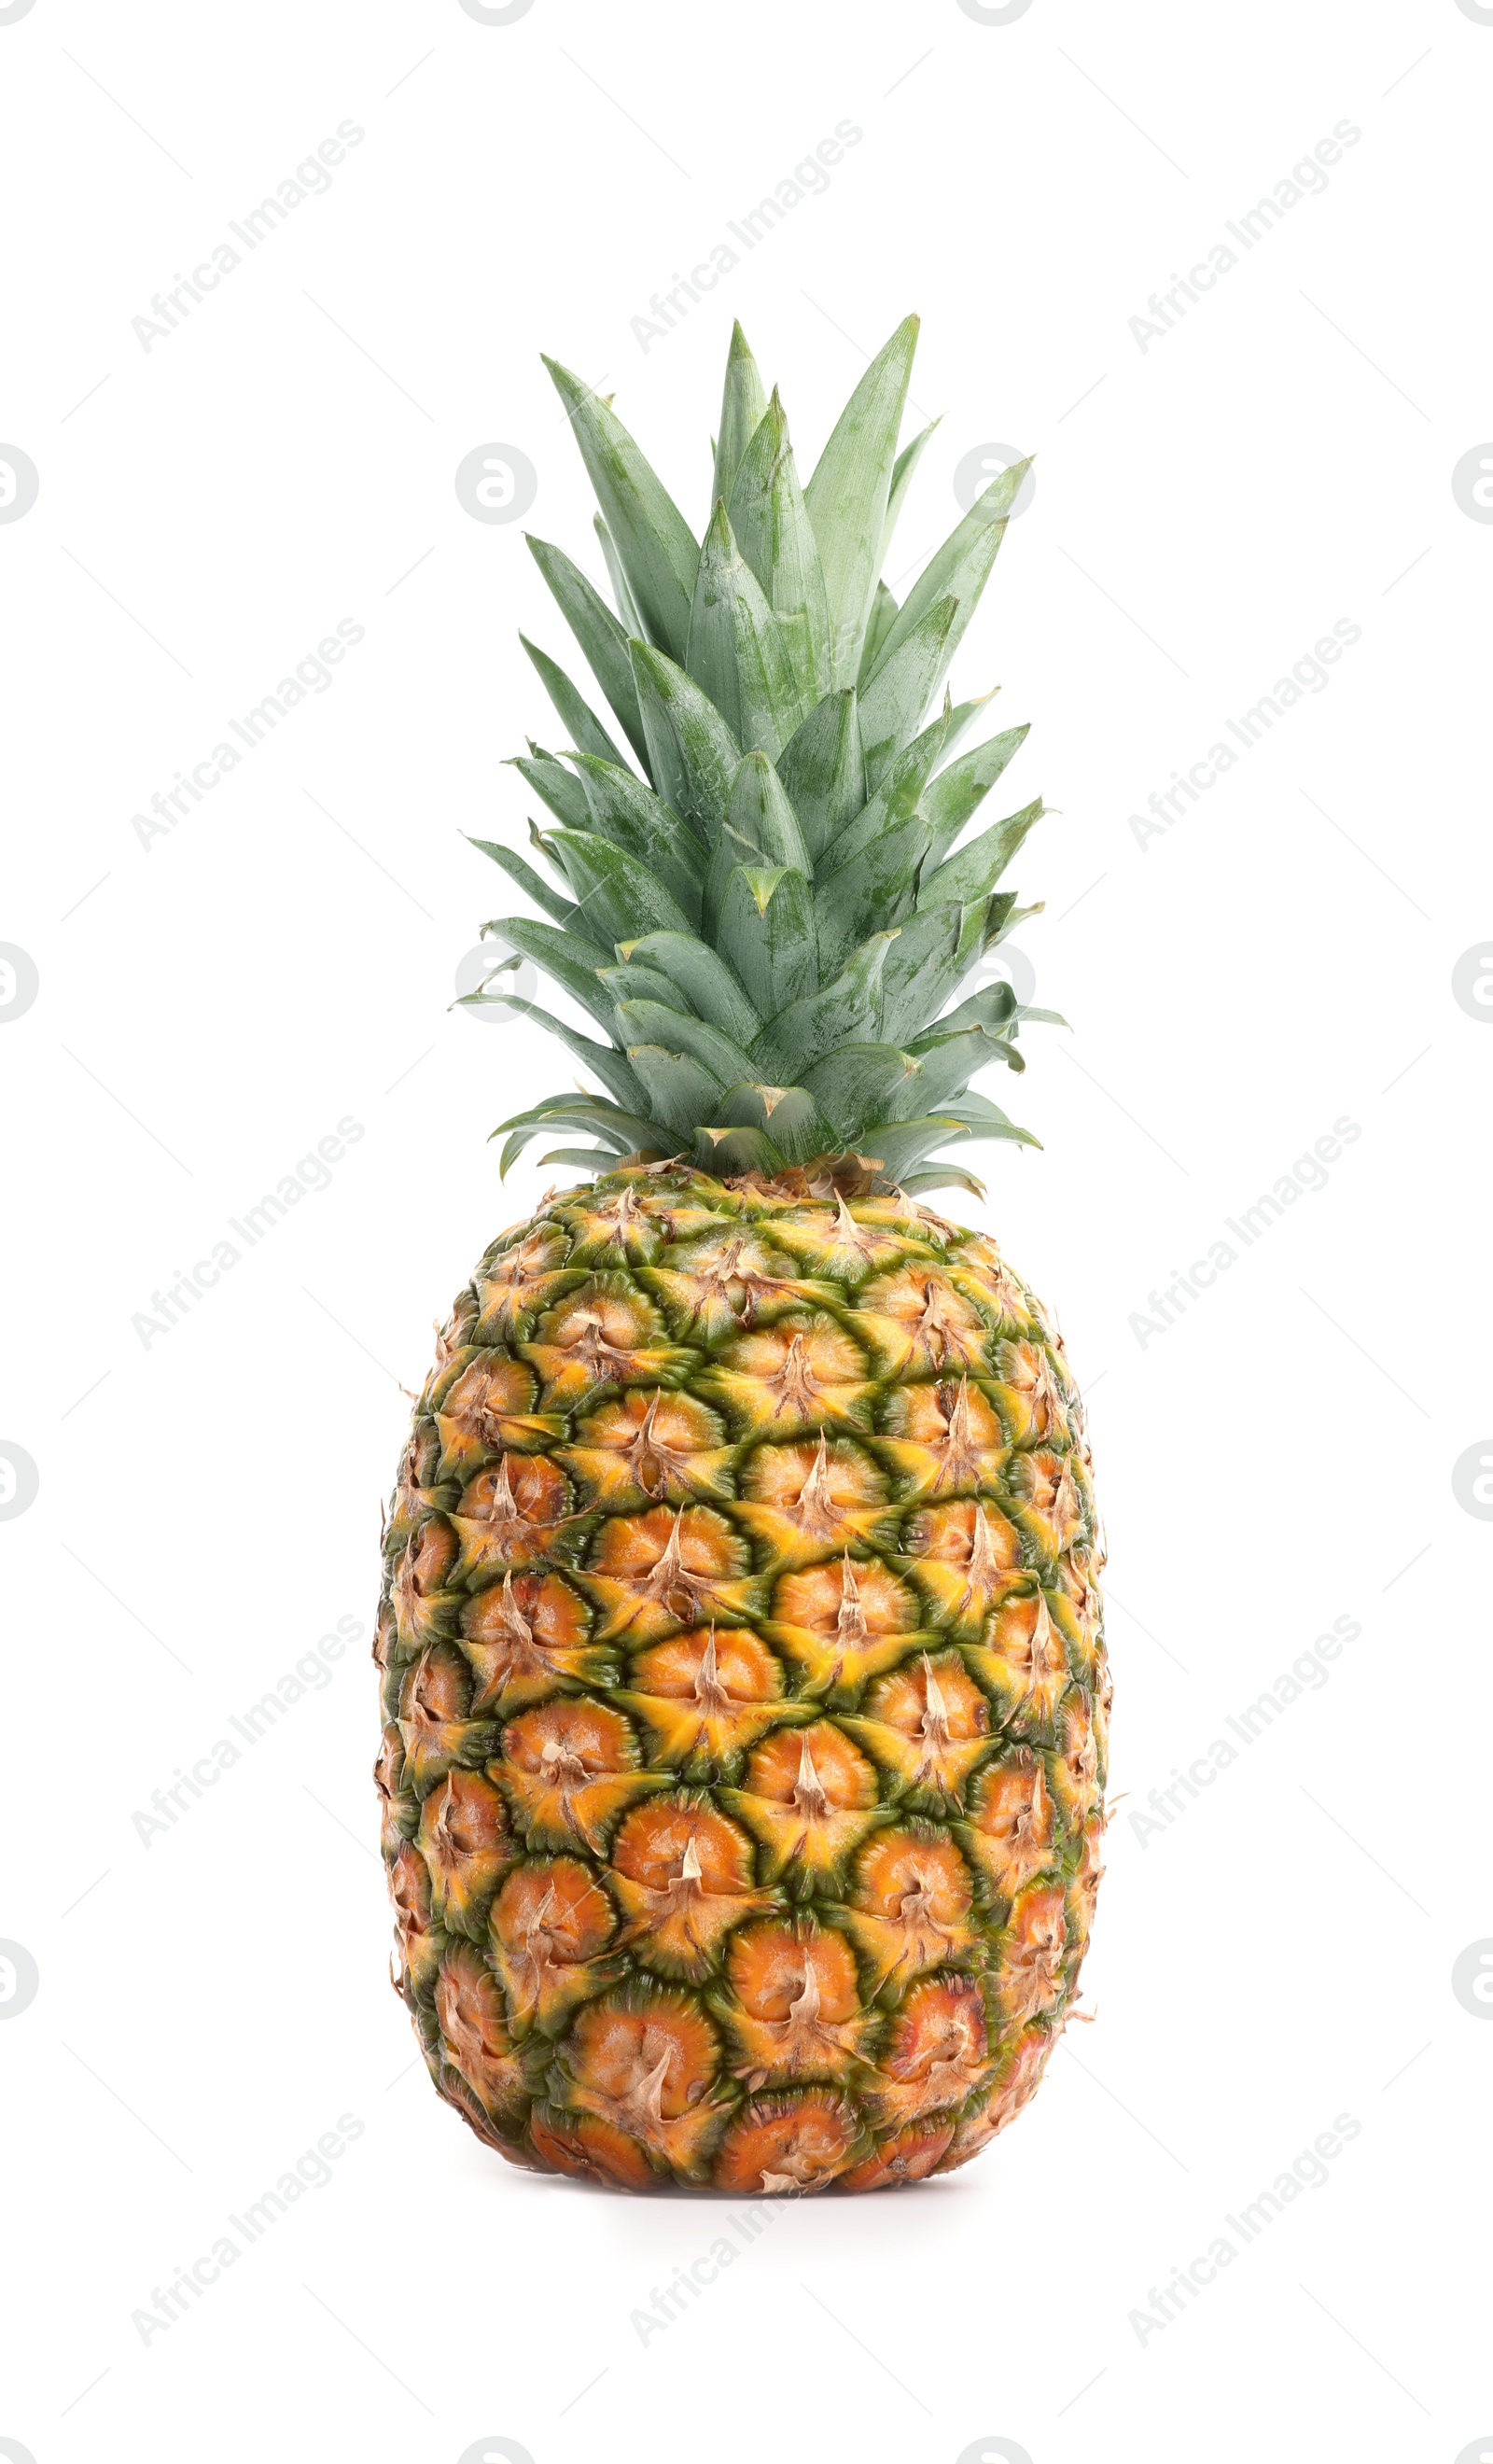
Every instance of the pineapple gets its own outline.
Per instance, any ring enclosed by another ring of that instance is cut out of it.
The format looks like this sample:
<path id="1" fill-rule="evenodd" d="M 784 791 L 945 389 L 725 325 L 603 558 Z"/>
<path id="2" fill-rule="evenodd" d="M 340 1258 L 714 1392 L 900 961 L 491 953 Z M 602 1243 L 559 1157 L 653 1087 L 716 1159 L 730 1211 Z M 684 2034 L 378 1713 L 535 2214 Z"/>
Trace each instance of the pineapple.
<path id="1" fill-rule="evenodd" d="M 506 2159 L 633 2190 L 677 2185 L 766 2195 L 903 2185 L 966 2163 L 1028 2101 L 1073 2004 L 1099 1878 L 1108 1691 L 1098 1580 L 1103 1555 L 1081 1406 L 1057 1328 L 990 1239 L 954 1226 L 923 1201 L 930 1188 L 981 1185 L 934 1154 L 955 1137 L 1033 1141 L 969 1081 L 993 1063 L 1019 1070 L 1022 1009 L 1002 980 L 949 1004 L 1021 911 L 997 882 L 1043 809 L 1039 801 L 966 840 L 961 834 L 1027 732 L 1017 726 L 950 759 L 983 703 L 932 705 L 996 556 L 1024 464 L 992 482 L 899 605 L 876 575 L 929 430 L 896 451 L 916 328 L 910 319 L 866 371 L 806 487 L 738 327 L 730 353 L 703 546 L 605 403 L 551 368 L 604 511 L 597 525 L 618 613 L 557 547 L 529 542 L 615 717 L 606 723 L 545 652 L 530 648 L 570 749 L 531 748 L 516 766 L 550 818 L 531 833 L 563 890 L 501 845 L 479 843 L 546 916 L 489 927 L 557 982 L 604 1042 L 489 983 L 479 996 L 544 1019 L 592 1088 L 554 1093 L 503 1125 L 503 1169 L 536 1136 L 582 1137 L 543 1158 L 588 1175 L 494 1243 L 455 1303 L 416 1410 L 387 1523 L 377 1643 L 385 1724 L 377 1771 L 402 1992 L 437 2090 Z"/>

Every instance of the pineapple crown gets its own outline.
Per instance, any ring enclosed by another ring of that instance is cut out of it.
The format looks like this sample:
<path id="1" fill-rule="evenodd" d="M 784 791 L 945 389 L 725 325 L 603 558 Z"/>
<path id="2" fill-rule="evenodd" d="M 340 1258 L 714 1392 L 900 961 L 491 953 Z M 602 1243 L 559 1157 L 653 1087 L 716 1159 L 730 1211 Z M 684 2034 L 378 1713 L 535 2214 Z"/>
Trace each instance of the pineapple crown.
<path id="1" fill-rule="evenodd" d="M 1019 462 L 988 485 L 899 605 L 878 574 L 932 426 L 897 451 L 918 322 L 909 317 L 864 373 L 806 485 L 801 488 L 778 391 L 768 400 L 739 325 L 733 329 L 714 458 L 712 517 L 700 543 L 605 400 L 548 360 L 602 509 L 596 524 L 619 613 L 558 547 L 527 541 L 631 750 L 629 756 L 556 662 L 524 641 L 572 745 L 560 757 L 535 744 L 514 764 L 553 818 L 530 836 L 564 886 L 564 895 L 505 846 L 474 841 L 552 921 L 503 917 L 483 927 L 549 976 L 610 1039 L 603 1044 L 499 988 L 510 956 L 472 996 L 534 1016 L 568 1047 L 604 1092 L 560 1091 L 501 1125 L 503 1172 L 534 1137 L 580 1132 L 594 1143 L 555 1148 L 541 1159 L 600 1171 L 681 1156 L 714 1174 L 776 1177 L 794 1166 L 850 1184 L 982 1188 L 966 1171 L 932 1158 L 954 1139 L 1036 1140 L 970 1085 L 991 1064 L 1020 1070 L 1019 1025 L 1057 1014 L 1021 1006 L 1001 979 L 947 1007 L 980 958 L 1027 913 L 998 882 L 1043 808 L 1040 799 L 956 847 L 966 825 L 1026 736 L 1018 726 L 949 759 L 989 696 L 929 712 L 992 568 L 1027 462 Z"/>

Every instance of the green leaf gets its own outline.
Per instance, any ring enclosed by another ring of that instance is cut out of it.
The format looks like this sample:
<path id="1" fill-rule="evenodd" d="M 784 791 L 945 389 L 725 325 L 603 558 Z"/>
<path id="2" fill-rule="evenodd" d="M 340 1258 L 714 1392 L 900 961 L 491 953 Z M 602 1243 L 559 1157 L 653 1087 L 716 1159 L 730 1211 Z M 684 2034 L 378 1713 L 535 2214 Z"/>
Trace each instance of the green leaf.
<path id="1" fill-rule="evenodd" d="M 547 843 L 557 847 L 572 886 L 590 921 L 613 942 L 631 940 L 655 930 L 689 932 L 691 920 L 648 865 L 595 832 L 555 830 Z M 608 963 L 603 953 L 599 963 Z"/>
<path id="2" fill-rule="evenodd" d="M 733 1128 L 759 1131 L 769 1135 L 787 1162 L 803 1162 L 839 1145 L 835 1129 L 819 1109 L 812 1095 L 802 1087 L 778 1088 L 748 1080 L 726 1089 L 711 1118 L 714 1125 L 723 1123 Z"/>
<path id="3" fill-rule="evenodd" d="M 877 1043 L 853 1043 L 840 1046 L 810 1067 L 803 1074 L 803 1083 L 841 1138 L 852 1146 L 859 1144 L 867 1123 L 897 1110 L 905 1089 L 918 1088 L 919 1065 L 911 1055 L 892 1045 Z"/>
<path id="4" fill-rule="evenodd" d="M 583 573 L 560 549 L 526 533 L 527 543 L 638 759 L 647 766 L 648 755 L 626 631 Z"/>
<path id="5" fill-rule="evenodd" d="M 941 1114 L 901 1122 L 882 1122 L 867 1126 L 858 1144 L 858 1152 L 877 1157 L 889 1178 L 899 1181 L 904 1172 L 940 1146 L 969 1133 L 965 1126 L 951 1115 Z"/>
<path id="6" fill-rule="evenodd" d="M 682 515 L 620 421 L 582 382 L 555 361 L 544 362 L 560 392 L 634 599 L 651 638 L 678 660 L 684 658 L 698 554 L 696 543 Z"/>
<path id="7" fill-rule="evenodd" d="M 874 929 L 901 923 L 914 905 L 920 869 L 929 845 L 928 825 L 916 813 L 883 831 L 873 842 L 827 878 L 816 883 L 815 899 L 822 969 L 831 970 Z"/>
<path id="8" fill-rule="evenodd" d="M 974 1139 L 1002 1139 L 1039 1147 L 1041 1142 L 1030 1133 L 1012 1123 L 1004 1112 L 986 1098 L 973 1091 L 966 1091 L 963 1095 L 947 1103 L 943 1110 L 967 1129 Z"/>
<path id="9" fill-rule="evenodd" d="M 838 869 L 873 846 L 880 837 L 918 812 L 924 787 L 946 744 L 950 729 L 960 715 L 946 707 L 933 723 L 891 761 L 878 789 L 822 855 L 817 872 L 825 877 L 831 868 Z"/>
<path id="10" fill-rule="evenodd" d="M 706 942 L 688 936 L 657 932 L 627 947 L 628 967 L 635 972 L 660 970 L 696 1013 L 740 1044 L 748 1044 L 760 1029 L 761 1019 L 725 960 Z"/>
<path id="11" fill-rule="evenodd" d="M 828 694 L 811 711 L 779 755 L 776 763 L 779 779 L 796 813 L 807 849 L 816 862 L 838 833 L 866 803 L 866 784 L 854 690 Z"/>
<path id="12" fill-rule="evenodd" d="M 830 687 L 827 601 L 818 550 L 798 480 L 783 409 L 777 390 L 746 449 L 728 501 L 729 522 L 736 541 L 775 613 L 803 704 L 817 702 Z"/>
<path id="13" fill-rule="evenodd" d="M 1000 981 L 985 987 L 944 1017 L 937 1019 L 925 1035 L 917 1037 L 908 1048 L 919 1054 L 933 1041 L 978 1026 L 998 1034 L 1018 1014 L 1015 995 L 1009 983 Z"/>
<path id="14" fill-rule="evenodd" d="M 958 1033 L 920 1039 L 915 1052 L 920 1075 L 910 1084 L 909 1101 L 891 1100 L 886 1107 L 887 1118 L 897 1119 L 912 1111 L 943 1107 L 949 1099 L 964 1094 L 973 1073 L 1005 1057 L 1008 1047 L 977 1026 Z"/>
<path id="15" fill-rule="evenodd" d="M 829 610 L 833 684 L 845 688 L 856 679 L 887 513 L 898 434 L 918 329 L 918 319 L 911 316 L 895 332 L 867 370 L 831 434 L 805 491 L 805 502 L 820 552 Z"/>
<path id="16" fill-rule="evenodd" d="M 648 640 L 648 631 L 631 592 L 610 532 L 603 516 L 598 513 L 594 517 L 594 525 L 610 579 L 621 623 L 628 640 Z"/>
<path id="17" fill-rule="evenodd" d="M 958 602 L 959 617 L 946 650 L 946 666 L 975 611 L 1004 535 L 1011 507 L 1030 466 L 1030 457 L 1015 464 L 991 482 L 930 562 L 910 592 L 881 652 L 882 662 L 893 656 L 932 608 L 947 596 Z"/>
<path id="18" fill-rule="evenodd" d="M 767 410 L 767 400 L 759 373 L 739 323 L 735 321 L 729 348 L 712 488 L 712 505 L 723 500 L 729 504 L 742 456 Z"/>
<path id="19" fill-rule="evenodd" d="M 528 1016 L 564 1045 L 601 1081 L 620 1107 L 630 1111 L 645 1109 L 648 1098 L 622 1052 L 610 1046 L 600 1045 L 515 994 L 488 995 L 518 1014 Z"/>
<path id="20" fill-rule="evenodd" d="M 1029 733 L 1029 722 L 994 737 L 949 765 L 928 787 L 922 801 L 924 810 L 933 828 L 933 859 L 940 863 L 992 785 L 996 782 Z"/>
<path id="21" fill-rule="evenodd" d="M 899 613 L 897 601 L 883 581 L 878 580 L 867 623 L 857 680 L 862 691 L 876 668 L 882 650 Z"/>
<path id="22" fill-rule="evenodd" d="M 1025 808 L 988 828 L 926 877 L 917 903 L 927 907 L 950 899 L 965 902 L 987 895 L 1045 808 L 1040 797 Z"/>
<path id="23" fill-rule="evenodd" d="M 903 1176 L 898 1185 L 904 1194 L 910 1197 L 955 1186 L 983 1203 L 988 1194 L 986 1184 L 973 1174 L 950 1165 L 936 1165 L 932 1169 Z"/>
<path id="24" fill-rule="evenodd" d="M 874 790 L 898 754 L 911 743 L 944 670 L 947 644 L 957 614 L 956 604 L 947 597 L 932 607 L 890 657 L 885 656 L 874 680 L 859 696 L 859 717 L 868 790 Z"/>
<path id="25" fill-rule="evenodd" d="M 577 750 L 626 766 L 626 756 L 561 669 L 520 632 L 519 640 L 545 685 L 551 700 Z"/>
<path id="26" fill-rule="evenodd" d="M 693 1057 L 654 1045 L 630 1048 L 627 1057 L 648 1093 L 651 1111 L 673 1133 L 692 1142 L 696 1125 L 713 1117 L 714 1108 L 723 1090 L 715 1076 Z"/>
<path id="27" fill-rule="evenodd" d="M 576 1167 L 583 1171 L 593 1179 L 600 1179 L 613 1169 L 617 1160 L 615 1155 L 603 1149 L 560 1148 L 550 1151 L 537 1160 L 541 1167 L 557 1164 Z"/>
<path id="28" fill-rule="evenodd" d="M 897 455 L 890 484 L 888 506 L 876 561 L 878 571 L 885 565 L 892 536 L 912 478 L 925 449 L 940 421 L 936 417 Z"/>
<path id="29" fill-rule="evenodd" d="M 698 925 L 701 887 L 708 861 L 708 848 L 677 813 L 627 770 L 604 760 L 578 756 L 577 764 L 589 807 L 591 827 L 653 870 L 693 925 Z"/>
<path id="30" fill-rule="evenodd" d="M 563 933 L 529 918 L 498 918 L 484 928 L 485 933 L 498 934 L 554 979 L 609 1033 L 611 1026 L 612 1002 L 598 979 L 597 970 L 609 965 L 609 952 L 569 932 Z"/>
<path id="31" fill-rule="evenodd" d="M 786 867 L 808 875 L 813 868 L 797 815 L 774 766 L 765 754 L 758 751 L 747 754 L 734 780 L 727 819 L 733 831 L 756 849 L 766 865 Z"/>
<path id="32" fill-rule="evenodd" d="M 904 1045 L 938 1014 L 946 1000 L 980 956 L 985 915 L 983 901 L 966 909 L 949 903 L 917 912 L 903 924 L 884 977 L 884 1038 Z"/>
<path id="33" fill-rule="evenodd" d="M 752 1074 L 752 1063 L 740 1045 L 700 1017 L 647 999 L 620 1003 L 617 1015 L 618 1028 L 629 1052 L 637 1045 L 659 1045 L 696 1059 L 726 1086 Z"/>
<path id="34" fill-rule="evenodd" d="M 882 1040 L 882 976 L 897 934 L 879 934 L 858 950 L 832 983 L 784 1008 L 769 1021 L 751 1049 L 758 1073 L 784 1085 L 799 1082 L 813 1063 L 849 1040 Z"/>
<path id="35" fill-rule="evenodd" d="M 513 757 L 507 765 L 515 767 L 550 809 L 566 825 L 580 827 L 588 826 L 589 811 L 583 790 L 576 777 L 550 755 L 532 758 Z"/>
<path id="36" fill-rule="evenodd" d="M 561 928 L 574 928 L 582 911 L 562 897 L 516 853 L 499 844 L 468 836 L 470 843 L 500 867 L 517 886 Z"/>
<path id="37" fill-rule="evenodd" d="M 629 646 L 650 766 L 658 793 L 712 845 L 728 810 L 732 786 L 742 759 L 741 748 L 724 717 L 694 679 L 666 655 L 636 641 Z"/>
<path id="38" fill-rule="evenodd" d="M 820 981 L 812 887 L 804 875 L 787 869 L 739 866 L 729 873 L 714 928 L 718 946 L 746 989 L 760 1018 L 767 1019 L 815 991 Z"/>
<path id="39" fill-rule="evenodd" d="M 688 636 L 687 667 L 730 725 L 745 752 L 760 748 L 771 757 L 796 729 L 807 705 L 796 680 L 780 630 L 758 583 L 736 544 L 724 506 L 717 504 L 701 554 Z"/>
<path id="40" fill-rule="evenodd" d="M 689 1006 L 669 977 L 657 970 L 644 965 L 621 964 L 601 970 L 601 977 L 615 1003 L 646 999 L 660 1001 L 668 1007 Z M 629 948 L 636 948 L 637 944 L 626 944 Z"/>

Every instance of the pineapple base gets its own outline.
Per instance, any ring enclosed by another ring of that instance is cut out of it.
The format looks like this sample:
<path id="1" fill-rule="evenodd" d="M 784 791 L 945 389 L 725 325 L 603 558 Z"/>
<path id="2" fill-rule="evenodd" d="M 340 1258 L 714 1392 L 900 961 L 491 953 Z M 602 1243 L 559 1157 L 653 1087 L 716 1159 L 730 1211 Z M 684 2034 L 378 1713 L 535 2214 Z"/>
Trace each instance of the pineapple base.
<path id="1" fill-rule="evenodd" d="M 1099 1877 L 1109 1700 L 1090 1456 L 1060 1334 L 987 1237 L 958 1229 L 903 1195 L 819 1195 L 802 1176 L 725 1183 L 688 1166 L 634 1166 L 557 1197 L 493 1244 L 454 1306 L 414 1416 L 387 1524 L 377 1642 L 384 1725 L 377 1768 L 401 1991 L 436 2087 L 484 2142 L 514 2163 L 636 2191 L 679 2185 L 746 2195 L 891 2188 L 963 2165 L 1026 2104 L 1075 2002 Z"/>

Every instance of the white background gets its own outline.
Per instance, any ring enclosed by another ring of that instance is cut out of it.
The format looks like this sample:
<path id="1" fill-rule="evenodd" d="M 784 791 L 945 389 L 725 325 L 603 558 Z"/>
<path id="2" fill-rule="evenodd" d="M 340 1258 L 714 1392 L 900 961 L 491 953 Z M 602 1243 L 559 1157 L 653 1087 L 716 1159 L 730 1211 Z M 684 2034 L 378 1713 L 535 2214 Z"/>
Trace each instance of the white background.
<path id="1" fill-rule="evenodd" d="M 1457 1504 L 1451 1467 L 1493 1428 L 1486 1286 L 1487 1027 L 1452 998 L 1453 966 L 1491 928 L 1485 720 L 1491 528 L 1458 507 L 1453 468 L 1493 432 L 1486 274 L 1493 27 L 1448 0 L 1266 0 L 1244 11 L 1039 0 L 1014 24 L 980 25 L 950 0 L 736 8 L 538 0 L 517 24 L 481 25 L 451 0 L 265 0 L 252 11 L 45 0 L 0 29 L 1 432 L 40 473 L 35 507 L 0 532 L 8 870 L 0 934 L 35 960 L 40 996 L 3 1028 L 9 1254 L 0 1436 L 39 1466 L 37 1502 L 0 1527 L 7 1604 L 1 1931 L 37 1961 L 37 1997 L 0 2027 L 6 2136 L 0 2454 L 78 2458 L 789 2459 L 881 2464 L 1335 2455 L 1438 2464 L 1493 2452 L 1486 2364 L 1487 2026 L 1452 1992 L 1453 1959 L 1493 1932 L 1485 1831 L 1489 1524 Z M 1017 873 L 1047 908 L 1020 944 L 1073 1034 L 1036 1029 L 1014 1106 L 1044 1151 L 990 1152 L 987 1222 L 1062 1317 L 1091 1416 L 1111 1548 L 1116 1816 L 1085 2001 L 1034 2106 L 977 2165 L 908 2196 L 795 2206 L 671 2327 L 643 2343 L 629 2315 L 720 2230 L 708 2203 L 620 2200 L 504 2168 L 433 2098 L 392 1993 L 370 1787 L 377 1524 L 436 1313 L 552 1175 L 525 1162 L 500 1189 L 490 1128 L 570 1073 L 542 1037 L 449 1011 L 458 960 L 513 896 L 459 832 L 524 838 L 521 737 L 557 737 L 516 630 L 566 654 L 522 527 L 595 564 L 582 471 L 538 355 L 554 351 L 616 403 L 697 523 L 732 315 L 782 389 L 806 469 L 866 359 L 911 306 L 925 317 L 914 400 L 942 418 L 898 541 L 898 569 L 953 527 L 957 462 L 996 439 L 1042 457 L 954 681 L 1035 727 L 1011 783 L 1055 806 Z M 147 1848 L 130 1817 L 342 1617 L 365 1630 L 330 1680 Z M 366 638 L 253 756 L 147 853 L 130 823 L 344 618 Z M 131 1319 L 346 1114 L 365 1130 L 335 1173 L 170 1331 L 143 1344 Z M 234 2269 L 145 2345 L 130 2317 L 345 2112 L 363 2134 Z M 864 131 L 830 181 L 646 352 L 630 322 L 845 119 Z M 348 118 L 364 142 L 179 328 L 143 349 L 131 322 Z M 1342 619 L 1362 638 L 1174 828 L 1141 847 L 1129 822 Z M 1142 1841 L 1130 1819 L 1339 1616 L 1362 1633 L 1199 1801 Z M 1130 1319 L 1344 1115 L 1362 1134 L 1185 1315 L 1143 1343 Z M 1142 2340 L 1130 2318 L 1343 2112 L 1360 2135 L 1181 2315 Z M 1173 329 L 1140 346 L 1130 323 L 1345 119 L 1360 141 Z M 455 499 L 456 464 L 483 442 L 518 447 L 538 475 L 527 524 L 481 525 Z"/>

